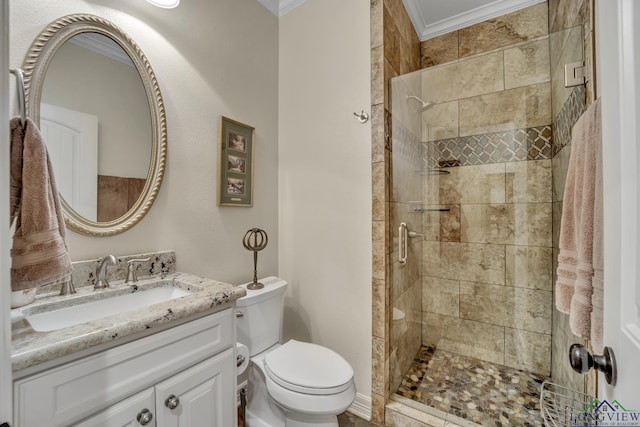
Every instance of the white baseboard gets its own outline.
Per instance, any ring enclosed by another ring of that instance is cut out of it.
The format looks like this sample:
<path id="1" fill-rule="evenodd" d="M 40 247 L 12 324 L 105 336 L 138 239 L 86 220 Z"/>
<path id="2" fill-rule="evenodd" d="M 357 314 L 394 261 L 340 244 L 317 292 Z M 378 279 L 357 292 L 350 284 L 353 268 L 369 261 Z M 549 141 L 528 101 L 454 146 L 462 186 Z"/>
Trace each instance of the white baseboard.
<path id="1" fill-rule="evenodd" d="M 372 409 L 372 401 L 370 397 L 357 393 L 355 400 L 352 404 L 347 410 L 349 412 L 355 415 L 368 421 L 372 420 L 371 419 Z"/>

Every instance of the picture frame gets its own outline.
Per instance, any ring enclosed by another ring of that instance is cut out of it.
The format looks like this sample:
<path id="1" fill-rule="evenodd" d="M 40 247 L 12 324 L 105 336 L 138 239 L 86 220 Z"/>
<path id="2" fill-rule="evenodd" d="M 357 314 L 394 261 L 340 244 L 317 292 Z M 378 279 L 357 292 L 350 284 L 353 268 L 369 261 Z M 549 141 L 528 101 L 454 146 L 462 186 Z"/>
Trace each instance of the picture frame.
<path id="1" fill-rule="evenodd" d="M 226 117 L 220 115 L 219 134 L 219 161 L 218 206 L 252 207 L 253 203 L 253 181 L 254 177 L 253 142 L 254 128 Z"/>

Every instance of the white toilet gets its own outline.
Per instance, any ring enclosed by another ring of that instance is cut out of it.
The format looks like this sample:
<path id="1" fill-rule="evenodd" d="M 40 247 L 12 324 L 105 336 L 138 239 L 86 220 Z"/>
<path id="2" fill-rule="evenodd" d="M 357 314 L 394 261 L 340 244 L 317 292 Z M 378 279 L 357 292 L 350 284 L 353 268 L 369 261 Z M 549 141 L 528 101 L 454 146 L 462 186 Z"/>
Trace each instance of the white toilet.
<path id="1" fill-rule="evenodd" d="M 330 349 L 318 345 L 292 340 L 280 345 L 285 291 L 288 282 L 276 277 L 269 277 L 259 281 L 264 285 L 263 289 L 253 290 L 247 289 L 247 295 L 237 300 L 237 341 L 248 346 L 251 359 L 249 367 L 246 420 L 246 427 L 338 427 L 337 415 L 347 409 L 355 399 L 356 393 L 352 367 L 345 359 Z"/>

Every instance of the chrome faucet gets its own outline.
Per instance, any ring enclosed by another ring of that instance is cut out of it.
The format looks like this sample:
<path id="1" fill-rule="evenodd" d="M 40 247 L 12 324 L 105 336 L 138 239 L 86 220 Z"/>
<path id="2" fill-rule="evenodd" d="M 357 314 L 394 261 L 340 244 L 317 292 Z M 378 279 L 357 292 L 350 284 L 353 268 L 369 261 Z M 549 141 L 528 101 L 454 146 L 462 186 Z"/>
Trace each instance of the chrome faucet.
<path id="1" fill-rule="evenodd" d="M 96 270 L 96 282 L 93 289 L 101 289 L 109 287 L 109 284 L 107 278 L 107 268 L 109 265 L 114 266 L 118 263 L 114 255 L 108 255 L 101 260 Z"/>
<path id="2" fill-rule="evenodd" d="M 124 283 L 128 284 L 129 283 L 136 283 L 138 280 L 136 269 L 137 265 L 149 261 L 150 259 L 149 257 L 142 259 L 132 259 L 127 262 L 128 267 L 127 276 Z"/>

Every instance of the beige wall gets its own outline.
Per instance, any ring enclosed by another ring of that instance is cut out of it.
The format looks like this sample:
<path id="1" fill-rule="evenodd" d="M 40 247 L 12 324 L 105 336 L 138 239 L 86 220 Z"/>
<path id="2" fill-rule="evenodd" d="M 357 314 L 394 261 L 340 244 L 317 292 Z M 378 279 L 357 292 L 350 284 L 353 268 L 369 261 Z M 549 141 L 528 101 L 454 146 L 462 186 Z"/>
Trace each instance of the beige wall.
<path id="1" fill-rule="evenodd" d="M 285 336 L 319 343 L 335 350 L 348 360 L 354 368 L 360 402 L 368 407 L 371 387 L 371 218 L 370 123 L 361 124 L 352 112 L 367 111 L 370 98 L 369 19 L 369 4 L 367 0 L 345 2 L 341 0 L 310 0 L 280 18 L 279 105 L 279 274 L 290 282 L 286 297 Z"/>
<path id="2" fill-rule="evenodd" d="M 145 53 L 158 79 L 165 103 L 168 132 L 168 162 L 163 184 L 153 207 L 144 219 L 131 230 L 113 237 L 93 238 L 70 232 L 67 239 L 72 259 L 79 260 L 112 253 L 118 255 L 171 249 L 177 252 L 177 269 L 233 283 L 250 281 L 253 273 L 253 256 L 242 247 L 241 240 L 247 229 L 254 227 L 264 228 L 270 235 L 269 246 L 259 254 L 259 275 L 277 275 L 278 241 L 277 205 L 278 201 L 277 175 L 278 19 L 255 0 L 184 0 L 178 8 L 169 10 L 157 8 L 144 1 L 114 3 L 108 0 L 80 1 L 29 0 L 11 2 L 11 66 L 20 66 L 31 42 L 48 23 L 66 14 L 89 13 L 109 19 L 131 36 Z M 218 171 L 218 121 L 221 114 L 255 127 L 255 173 L 254 204 L 252 208 L 217 207 L 216 202 L 216 187 Z"/>

